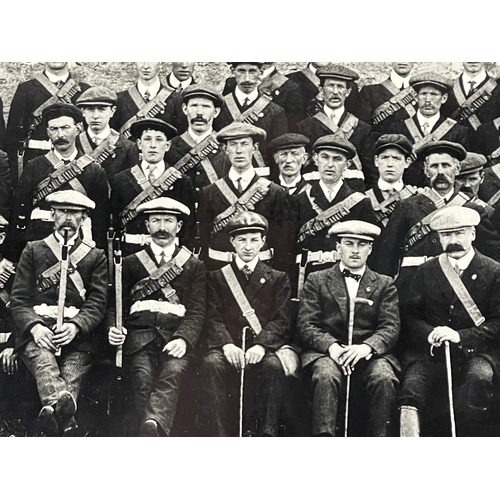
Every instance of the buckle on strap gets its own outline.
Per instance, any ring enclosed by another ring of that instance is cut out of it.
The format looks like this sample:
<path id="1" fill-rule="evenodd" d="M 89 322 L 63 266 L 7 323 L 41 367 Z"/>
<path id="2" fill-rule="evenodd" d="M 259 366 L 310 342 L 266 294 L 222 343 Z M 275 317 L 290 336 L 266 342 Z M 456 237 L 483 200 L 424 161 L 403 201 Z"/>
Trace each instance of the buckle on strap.
<path id="1" fill-rule="evenodd" d="M 255 309 L 251 309 L 243 313 L 243 316 L 246 317 L 250 316 L 254 314 L 255 314 Z"/>

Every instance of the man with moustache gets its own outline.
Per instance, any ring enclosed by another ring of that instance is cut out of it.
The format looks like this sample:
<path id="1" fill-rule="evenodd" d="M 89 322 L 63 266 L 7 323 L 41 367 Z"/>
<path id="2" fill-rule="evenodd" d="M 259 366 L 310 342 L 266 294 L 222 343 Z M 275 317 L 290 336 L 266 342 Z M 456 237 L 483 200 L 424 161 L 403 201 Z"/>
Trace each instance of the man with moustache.
<path id="1" fill-rule="evenodd" d="M 15 187 L 27 161 L 47 153 L 51 148 L 50 140 L 42 119 L 42 112 L 48 106 L 58 102 L 67 103 L 75 103 L 80 94 L 89 88 L 88 84 L 79 81 L 69 71 L 67 62 L 46 62 L 44 71 L 28 81 L 19 84 L 14 94 L 10 107 L 5 138 L 5 149 L 9 155 L 12 174 L 12 181 Z"/>
<path id="2" fill-rule="evenodd" d="M 202 188 L 215 182 L 220 178 L 227 174 L 230 164 L 227 156 L 218 142 L 213 127 L 214 120 L 220 112 L 223 99 L 219 92 L 205 84 L 196 84 L 188 87 L 182 91 L 182 110 L 187 118 L 189 125 L 187 131 L 171 139 L 169 149 L 164 156 L 167 163 L 183 170 L 187 168 L 185 174 L 190 178 L 195 190 L 197 199 Z"/>
<path id="3" fill-rule="evenodd" d="M 135 65 L 138 76 L 137 82 L 126 90 L 118 93 L 117 102 L 117 108 L 111 123 L 111 127 L 118 131 L 125 138 L 129 138 L 131 133 L 130 130 L 132 124 L 138 120 L 148 118 L 157 118 L 171 124 L 175 115 L 178 97 L 178 93 L 175 88 L 166 86 L 161 83 L 159 75 L 161 64 L 157 62 L 136 62 Z"/>
<path id="4" fill-rule="evenodd" d="M 96 86 L 88 89 L 77 99 L 76 104 L 81 110 L 87 127 L 86 131 L 81 132 L 77 138 L 76 145 L 79 150 L 88 155 L 105 170 L 109 183 L 112 183 L 116 174 L 123 170 L 131 167 L 139 162 L 139 154 L 137 146 L 130 141 L 123 139 L 118 132 L 111 128 L 109 124 L 116 110 L 117 96 L 115 92 L 103 86 Z"/>
<path id="5" fill-rule="evenodd" d="M 49 194 L 46 201 L 51 206 L 54 222 L 54 231 L 42 240 L 28 243 L 21 256 L 17 269 L 11 294 L 11 308 L 17 352 L 35 378 L 42 407 L 38 419 L 40 430 L 47 436 L 61 435 L 72 436 L 78 432 L 78 425 L 74 417 L 78 398 L 84 378 L 91 366 L 91 353 L 95 351 L 97 338 L 93 333 L 104 317 L 107 304 L 107 265 L 104 251 L 81 239 L 79 230 L 91 210 L 95 208 L 95 203 L 85 195 L 79 192 L 64 190 Z M 61 326 L 56 326 L 59 308 L 58 300 L 62 245 L 67 230 L 69 250 L 69 263 L 66 294 L 64 304 L 64 320 Z M 61 348 L 61 356 L 56 356 L 57 348 Z"/>
<path id="6" fill-rule="evenodd" d="M 401 436 L 416 437 L 420 435 L 420 429 L 425 430 L 432 414 L 449 423 L 448 400 L 446 382 L 445 343 L 449 344 L 453 376 L 453 394 L 457 436 L 491 435 L 491 427 L 496 417 L 492 411 L 493 400 L 498 394 L 498 377 L 500 366 L 499 334 L 500 330 L 500 264 L 482 255 L 473 245 L 480 216 L 476 211 L 469 208 L 456 206 L 445 208 L 431 218 L 430 228 L 437 233 L 444 253 L 420 266 L 411 283 L 408 302 L 402 315 L 403 321 L 401 339 L 404 349 L 402 358 L 405 370 L 399 400 L 401 411 Z M 435 402 L 437 394 L 441 400 L 441 406 Z M 450 434 L 446 424 L 445 436 Z"/>
<path id="7" fill-rule="evenodd" d="M 125 258 L 123 262 L 123 297 L 124 327 L 120 330 L 115 325 L 115 307 L 110 307 L 107 316 L 108 338 L 111 345 L 124 347 L 124 367 L 130 375 L 135 414 L 126 428 L 126 434 L 150 437 L 169 436 L 177 409 L 181 380 L 194 356 L 197 343 L 205 319 L 206 279 L 203 263 L 184 247 L 176 245 L 176 237 L 190 212 L 187 206 L 176 200 L 166 197 L 160 197 L 142 204 L 136 209 L 146 220 L 145 224 L 151 239 L 144 249 Z"/>

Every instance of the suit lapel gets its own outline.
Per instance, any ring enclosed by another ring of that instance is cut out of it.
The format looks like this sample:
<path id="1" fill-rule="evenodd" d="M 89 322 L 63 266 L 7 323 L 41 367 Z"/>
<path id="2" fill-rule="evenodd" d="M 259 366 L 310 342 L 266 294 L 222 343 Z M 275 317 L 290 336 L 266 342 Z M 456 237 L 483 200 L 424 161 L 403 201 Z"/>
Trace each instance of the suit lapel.
<path id="1" fill-rule="evenodd" d="M 253 298 L 264 285 L 265 283 L 269 281 L 271 273 L 271 269 L 265 264 L 259 261 L 256 266 L 255 270 L 252 274 L 245 292 L 247 297 L 250 302 Z"/>
<path id="2" fill-rule="evenodd" d="M 376 274 L 367 267 L 360 281 L 357 294 L 357 298 L 362 298 L 369 299 L 373 292 L 375 287 L 376 281 Z M 366 304 L 356 304 L 355 309 L 355 314 L 359 308 Z"/>
<path id="3" fill-rule="evenodd" d="M 481 274 L 481 269 L 483 265 L 482 259 L 478 255 L 476 250 L 474 257 L 468 267 L 464 271 L 461 277 L 462 281 L 469 292 L 472 295 L 471 291 L 475 288 L 478 276 L 482 275 Z M 451 289 L 450 291 L 453 296 L 452 300 L 454 303 L 459 302 L 458 296 Z"/>
<path id="4" fill-rule="evenodd" d="M 348 307 L 348 298 L 347 291 L 344 279 L 340 272 L 339 265 L 337 262 L 327 275 L 326 284 L 331 293 L 334 300 L 338 303 L 342 318 L 344 324 L 347 325 Z"/>

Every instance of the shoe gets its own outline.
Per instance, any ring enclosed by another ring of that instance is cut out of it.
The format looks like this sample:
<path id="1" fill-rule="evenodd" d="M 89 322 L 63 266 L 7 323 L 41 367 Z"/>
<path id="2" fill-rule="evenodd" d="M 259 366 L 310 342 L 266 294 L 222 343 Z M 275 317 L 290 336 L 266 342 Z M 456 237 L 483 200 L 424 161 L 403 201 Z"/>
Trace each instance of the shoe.
<path id="1" fill-rule="evenodd" d="M 76 409 L 76 402 L 72 394 L 66 390 L 62 390 L 59 394 L 55 410 L 57 415 L 60 419 L 63 424 L 75 415 Z"/>
<path id="2" fill-rule="evenodd" d="M 38 417 L 37 425 L 40 432 L 44 435 L 48 437 L 54 437 L 59 435 L 59 429 L 54 409 L 52 406 L 44 406 L 40 411 Z"/>
<path id="3" fill-rule="evenodd" d="M 157 422 L 151 419 L 149 419 L 142 423 L 142 424 L 139 430 L 139 436 L 142 437 L 159 437 L 158 426 Z"/>
<path id="4" fill-rule="evenodd" d="M 66 422 L 63 429 L 63 437 L 78 437 L 79 435 L 79 427 L 74 417 L 70 417 Z"/>

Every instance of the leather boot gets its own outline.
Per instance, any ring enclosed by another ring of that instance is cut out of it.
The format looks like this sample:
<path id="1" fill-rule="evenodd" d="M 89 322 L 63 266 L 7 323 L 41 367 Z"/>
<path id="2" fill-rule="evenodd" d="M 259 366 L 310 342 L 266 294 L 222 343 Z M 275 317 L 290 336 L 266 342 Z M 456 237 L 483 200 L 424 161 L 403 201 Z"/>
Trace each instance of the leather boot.
<path id="1" fill-rule="evenodd" d="M 417 408 L 410 406 L 402 406 L 400 409 L 400 437 L 420 437 L 420 425 L 419 416 Z"/>

